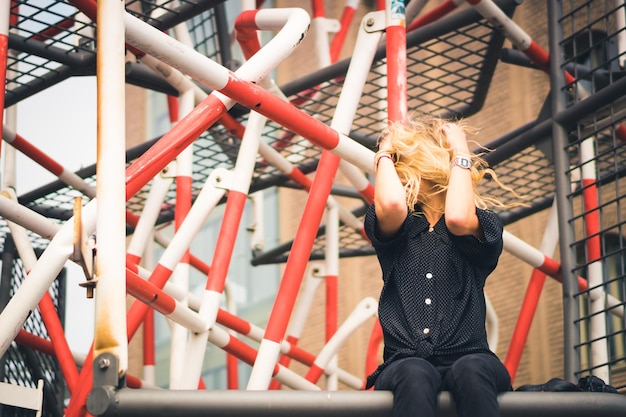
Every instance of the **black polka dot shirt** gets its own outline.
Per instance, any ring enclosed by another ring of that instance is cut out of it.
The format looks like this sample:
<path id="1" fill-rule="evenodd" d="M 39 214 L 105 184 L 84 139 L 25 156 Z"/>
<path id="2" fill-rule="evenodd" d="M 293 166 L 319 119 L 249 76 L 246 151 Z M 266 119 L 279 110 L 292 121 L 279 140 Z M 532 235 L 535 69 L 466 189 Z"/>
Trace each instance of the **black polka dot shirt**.
<path id="1" fill-rule="evenodd" d="M 477 209 L 477 215 L 484 234 L 484 239 L 480 240 L 473 236 L 455 236 L 447 230 L 444 215 L 432 229 L 423 215 L 409 214 L 400 230 L 391 240 L 378 240 L 375 234 L 376 216 L 373 204 L 368 209 L 365 219 L 365 230 L 375 249 L 383 273 L 383 286 L 379 300 L 378 313 L 384 336 L 384 362 L 368 379 L 367 387 L 372 387 L 379 372 L 394 360 L 409 356 L 428 358 L 439 356 L 460 356 L 467 353 L 490 352 L 487 342 L 485 323 L 486 317 L 486 308 L 483 290 L 486 278 L 495 268 L 503 247 L 502 235 L 503 227 L 497 215 L 492 211 Z"/>

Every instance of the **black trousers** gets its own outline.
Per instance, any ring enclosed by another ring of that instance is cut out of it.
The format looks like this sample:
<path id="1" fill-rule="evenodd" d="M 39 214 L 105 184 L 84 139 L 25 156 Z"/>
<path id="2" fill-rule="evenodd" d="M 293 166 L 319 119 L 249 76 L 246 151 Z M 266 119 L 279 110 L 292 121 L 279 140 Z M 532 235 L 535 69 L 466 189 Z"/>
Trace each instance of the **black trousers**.
<path id="1" fill-rule="evenodd" d="M 455 400 L 458 417 L 496 417 L 500 416 L 497 400 L 497 393 L 511 390 L 511 381 L 507 370 L 498 358 L 488 353 L 466 354 L 458 358 L 433 358 L 425 359 L 414 357 L 400 359 L 392 363 L 383 370 L 376 380 L 375 389 L 392 391 L 394 395 L 393 410 L 393 417 L 436 417 L 438 394 L 442 391 L 449 391 Z"/>

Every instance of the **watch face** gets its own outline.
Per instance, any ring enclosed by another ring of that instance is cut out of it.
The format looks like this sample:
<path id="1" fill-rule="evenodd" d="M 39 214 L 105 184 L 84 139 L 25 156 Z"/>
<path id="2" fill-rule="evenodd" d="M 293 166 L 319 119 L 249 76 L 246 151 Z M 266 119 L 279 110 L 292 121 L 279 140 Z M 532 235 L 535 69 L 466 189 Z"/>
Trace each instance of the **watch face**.
<path id="1" fill-rule="evenodd" d="M 454 163 L 455 161 L 455 164 L 463 168 L 469 169 L 470 167 L 471 169 L 471 161 L 469 158 L 463 157 L 456 157 Z"/>

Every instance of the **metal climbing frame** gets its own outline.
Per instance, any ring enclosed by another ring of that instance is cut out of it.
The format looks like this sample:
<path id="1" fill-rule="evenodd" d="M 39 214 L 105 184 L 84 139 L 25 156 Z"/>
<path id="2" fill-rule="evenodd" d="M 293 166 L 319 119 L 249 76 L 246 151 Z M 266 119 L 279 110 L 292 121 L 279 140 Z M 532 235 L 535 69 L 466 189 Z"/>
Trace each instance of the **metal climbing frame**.
<path id="1" fill-rule="evenodd" d="M 329 46 L 323 36 L 316 41 L 320 68 L 278 89 L 268 78 L 298 44 L 311 24 L 325 35 L 329 29 L 322 2 L 312 1 L 312 18 L 300 9 L 258 9 L 239 14 L 233 32 L 246 60 L 235 66 L 223 1 L 102 2 L 74 1 L 10 2 L 0 34 L 6 54 L 4 107 L 8 107 L 67 78 L 78 75 L 97 75 L 99 98 L 99 154 L 97 164 L 72 174 L 5 123 L 3 139 L 59 177 L 59 181 L 16 198 L 8 192 L 0 198 L 0 214 L 6 219 L 4 249 L 7 254 L 9 235 L 16 243 L 28 274 L 0 314 L 0 345 L 3 355 L 14 343 L 54 355 L 70 395 L 65 415 L 156 415 L 171 401 L 182 415 L 198 415 L 209 402 L 225 413 L 250 412 L 240 398 L 215 406 L 216 399 L 194 391 L 203 385 L 198 365 L 209 342 L 253 367 L 247 390 L 264 391 L 275 381 L 301 391 L 317 391 L 316 381 L 325 373 L 358 390 L 363 381 L 336 366 L 333 355 L 353 330 L 376 312 L 376 300 L 365 298 L 342 325 L 329 321 L 326 347 L 316 355 L 297 347 L 297 334 L 287 334 L 288 319 L 301 320 L 307 304 L 294 305 L 310 260 L 324 260 L 324 272 L 332 295 L 340 258 L 373 254 L 362 232 L 363 211 L 372 198 L 373 186 L 369 180 L 375 143 L 383 119 L 404 120 L 408 107 L 448 116 L 471 116 L 481 110 L 499 60 L 543 70 L 553 87 L 543 113 L 534 121 L 487 144 L 495 150 L 486 156 L 503 181 L 530 198 L 525 208 L 499 213 L 505 225 L 554 205 L 542 248 L 536 249 L 505 231 L 505 249 L 535 268 L 505 363 L 514 377 L 545 276 L 563 280 L 566 378 L 593 373 L 607 380 L 625 365 L 624 301 L 626 293 L 625 181 L 626 147 L 624 137 L 624 3 L 617 1 L 548 1 L 550 44 L 545 50 L 510 19 L 519 2 L 501 0 L 443 1 L 428 12 L 421 12 L 425 2 L 390 2 L 354 24 L 360 29 L 352 58 L 336 62 L 355 5 L 347 1 L 340 29 Z M 301 187 L 310 193 L 294 240 L 254 254 L 252 264 L 285 263 L 284 272 L 267 325 L 261 330 L 220 306 L 232 252 L 245 201 L 255 191 L 277 186 Z M 96 333 L 93 349 L 79 370 L 67 346 L 47 290 L 68 259 L 81 264 L 88 278 L 84 286 L 96 296 Z M 149 330 L 152 309 L 179 323 L 171 333 L 181 339 L 181 348 L 171 354 L 179 374 L 171 377 L 170 387 L 185 391 L 179 398 L 170 390 L 158 402 L 148 383 L 128 374 L 127 342 L 142 324 Z M 170 95 L 171 129 L 158 140 L 124 151 L 124 81 Z M 190 242 L 211 211 L 220 204 L 226 207 L 211 266 L 189 251 Z M 326 406 L 338 415 L 364 411 L 388 413 L 389 396 L 375 394 L 369 397 L 327 397 Z M 51 340 L 19 329 L 38 303 Z M 191 267 L 206 274 L 206 290 L 200 298 L 180 285 Z M 142 256 L 151 237 L 166 248 L 154 269 L 141 267 Z M 621 396 L 598 404 L 594 412 L 609 416 L 624 405 Z M 502 396 L 503 414 L 525 406 L 514 395 Z M 349 196 L 363 204 L 351 211 L 341 207 L 334 196 Z M 174 222 L 177 231 L 171 239 L 160 234 L 155 225 Z M 290 358 L 305 364 L 310 370 L 302 377 L 287 367 Z M 317 410 L 319 398 L 296 397 L 303 410 Z M 274 403 L 269 394 L 252 402 L 258 412 Z M 342 171 L 352 186 L 333 185 L 334 173 Z M 258 350 L 234 336 L 226 328 L 260 343 Z M 559 237 L 560 264 L 549 256 L 556 246 L 555 229 Z M 271 40 L 262 46 L 256 33 L 272 32 Z M 498 188 L 486 182 L 484 192 L 498 195 Z M 125 311 L 126 291 L 137 300 Z M 125 62 L 124 51 L 134 55 L 136 62 Z M 544 407 L 547 413 L 560 409 L 557 403 Z M 289 405 L 287 397 L 278 393 L 278 401 Z M 515 49 L 503 48 L 507 39 Z"/>

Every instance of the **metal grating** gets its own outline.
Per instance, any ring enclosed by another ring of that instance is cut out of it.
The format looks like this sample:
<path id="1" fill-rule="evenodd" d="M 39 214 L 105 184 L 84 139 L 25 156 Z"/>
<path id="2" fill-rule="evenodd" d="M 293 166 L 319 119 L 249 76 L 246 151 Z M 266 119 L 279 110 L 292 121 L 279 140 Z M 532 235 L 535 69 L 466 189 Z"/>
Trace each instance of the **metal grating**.
<path id="1" fill-rule="evenodd" d="M 38 380 L 44 380 L 44 399 L 42 413 L 42 417 L 61 417 L 63 413 L 64 400 L 66 385 L 58 361 L 54 357 L 22 345 L 13 342 L 1 360 L 3 381 L 9 383 L 25 387 L 36 388 Z M 15 252 L 3 254 L 3 259 L 12 262 L 10 296 L 12 297 L 14 293 L 26 276 L 26 272 L 12 244 L 5 243 L 5 248 Z M 49 291 L 60 319 L 63 323 L 65 312 L 65 274 L 63 271 L 54 282 Z M 23 329 L 27 332 L 48 340 L 48 335 L 39 310 L 35 309 L 25 322 Z M 28 417 L 37 415 L 35 411 L 0 404 L 0 411 L 5 415 L 15 417 Z"/>
<path id="2" fill-rule="evenodd" d="M 478 111 L 487 92 L 504 37 L 478 14 L 470 9 L 453 15 L 446 19 L 410 33 L 407 38 L 409 108 L 452 116 L 468 116 Z M 307 113 L 326 123 L 331 121 L 349 61 L 345 60 L 336 64 L 322 74 L 309 74 L 283 87 L 290 100 Z M 385 67 L 384 46 L 380 47 L 371 71 L 353 125 L 352 136 L 367 146 L 373 146 L 383 126 L 386 112 L 385 97 Z M 196 195 L 212 171 L 217 168 L 232 168 L 239 145 L 239 139 L 220 126 L 214 126 L 194 142 L 194 195 Z M 314 171 L 320 154 L 320 149 L 270 121 L 263 139 L 306 174 Z M 79 194 L 59 182 L 20 197 L 21 203 L 47 216 L 63 221 L 71 217 L 74 197 Z M 214 35 L 218 32 L 216 14 L 212 8 L 194 15 L 190 12 L 188 24 L 197 48 L 219 62 L 231 60 L 220 46 L 220 40 Z M 156 10 L 145 2 L 127 2 L 128 10 L 158 27 L 164 27 L 181 19 L 173 16 L 175 12 L 167 1 Z M 288 183 L 287 178 L 259 157 L 251 186 L 252 191 Z M 371 253 L 371 247 L 358 231 L 342 227 L 340 256 L 359 256 Z M 172 221 L 176 190 L 171 189 L 162 210 L 160 222 Z M 128 210 L 138 214 L 149 191 L 147 187 L 128 201 Z M 235 108 L 231 112 L 241 123 L 245 123 L 247 109 Z M 95 169 L 85 169 L 81 174 L 90 184 L 95 184 Z M 324 239 L 319 238 L 311 258 L 323 256 Z M 195 3 L 182 3 L 180 10 L 200 10 L 201 6 Z M 506 2 L 506 12 L 511 13 L 515 7 Z M 282 254 L 267 262 L 281 262 Z M 38 13 L 50 13 L 50 7 L 41 9 Z M 40 246 L 45 248 L 46 241 L 39 241 Z M 71 19 L 77 15 L 67 12 Z M 72 49 L 77 53 L 86 49 Z M 48 42 L 57 42 L 55 37 Z"/>
<path id="3" fill-rule="evenodd" d="M 578 186 L 567 197 L 573 206 L 573 215 L 570 220 L 575 236 L 572 245 L 577 255 L 574 273 L 587 279 L 589 288 L 580 290 L 577 295 L 581 316 L 576 322 L 581 338 L 577 348 L 581 357 L 581 376 L 606 372 L 619 390 L 626 386 L 626 331 L 623 318 L 613 313 L 626 307 L 626 258 L 626 102 L 622 96 L 605 102 L 573 123 L 570 133 L 570 142 L 566 150 L 570 157 L 570 175 L 576 179 L 573 183 Z M 561 22 L 566 71 L 572 76 L 565 90 L 569 97 L 569 106 L 573 107 L 604 93 L 626 76 L 624 69 L 625 54 L 618 49 L 618 37 L 624 36 L 624 28 L 619 26 L 618 17 L 624 13 L 624 5 L 617 2 L 586 1 L 570 1 L 563 4 L 564 13 Z M 608 352 L 605 358 L 596 357 L 596 346 Z M 614 297 L 617 303 L 611 303 L 609 297 Z M 598 293 L 602 294 L 598 301 Z"/>
<path id="4" fill-rule="evenodd" d="M 454 117 L 467 117 L 479 111 L 486 95 L 505 39 L 492 25 L 471 9 L 456 13 L 407 35 L 409 109 Z M 549 206 L 555 193 L 551 153 L 544 135 L 508 154 L 497 147 L 488 157 L 501 179 L 527 198 L 528 207 L 500 213 L 506 224 Z M 225 65 L 236 66 L 223 44 L 227 36 L 216 36 L 223 28 L 219 28 L 220 2 L 203 1 L 183 2 L 165 2 L 127 1 L 127 10 L 163 30 L 183 21 L 187 22 L 197 49 Z M 13 8 L 20 34 L 31 41 L 40 37 L 42 31 L 51 31 L 40 22 L 53 19 L 52 28 L 59 33 L 42 41 L 48 49 L 65 49 L 68 56 L 81 56 L 81 63 L 90 61 L 84 57 L 93 55 L 93 37 L 86 36 L 83 42 L 76 42 L 83 33 L 93 29 L 88 19 L 80 19 L 71 5 L 54 6 L 55 2 L 49 1 L 31 9 L 18 2 Z M 331 121 L 349 61 L 345 60 L 316 73 L 309 74 L 282 87 L 291 101 L 304 111 L 326 123 Z M 373 147 L 383 126 L 386 112 L 385 95 L 385 47 L 381 47 L 370 73 L 353 125 L 351 136 L 365 145 Z M 232 168 L 240 140 L 221 126 L 214 126 L 194 142 L 194 190 L 195 196 L 215 168 Z M 292 134 L 274 123 L 269 123 L 264 140 L 306 174 L 315 170 L 320 150 L 305 140 Z M 58 182 L 20 197 L 21 203 L 49 217 L 63 221 L 70 217 L 75 191 Z M 290 184 L 287 178 L 258 157 L 251 190 Z M 371 254 L 371 247 L 357 231 L 342 227 L 340 256 L 357 256 Z M 625 148 L 615 147 L 608 135 L 600 135 L 598 161 L 604 177 L 612 178 L 611 164 L 623 157 Z M 610 84 L 619 72 L 578 67 L 573 72 L 582 80 L 591 80 L 595 89 Z M 577 29 L 566 37 L 566 44 L 577 50 L 583 49 L 584 41 L 578 26 L 570 25 Z M 171 189 L 159 221 L 163 223 L 172 220 L 175 192 Z M 128 209 L 136 214 L 140 211 L 147 194 L 147 187 L 128 202 Z M 499 196 L 506 204 L 513 198 L 487 181 L 481 191 Z M 24 88 L 34 89 L 28 84 L 9 84 L 13 101 L 24 98 Z M 276 248 L 272 258 L 259 253 L 258 262 L 281 262 L 287 255 Z M 604 20 L 595 16 L 582 26 L 600 33 L 597 27 Z M 236 107 L 230 113 L 240 122 L 245 124 L 247 110 Z M 311 258 L 323 256 L 323 228 Z M 90 184 L 96 184 L 94 167 L 80 171 Z M 604 111 L 612 113 L 602 118 L 606 126 L 621 115 L 614 108 Z M 511 16 L 517 4 L 501 0 L 502 9 Z M 40 54 L 23 52 L 20 59 L 45 59 Z M 610 46 L 611 40 L 603 39 L 596 34 L 587 43 L 603 42 Z M 143 147 L 129 153 L 129 162 L 142 151 Z M 80 67 L 68 64 L 69 72 L 76 72 Z M 50 60 L 44 66 L 52 66 L 59 61 Z M 45 247 L 46 241 L 38 241 L 39 247 Z M 38 80 L 33 77 L 30 82 L 36 86 Z M 65 24 L 66 19 L 74 21 L 73 25 Z M 20 26 L 33 27 L 28 32 Z M 40 21 L 39 27 L 34 27 L 34 21 Z M 519 138 L 511 137 L 509 142 L 514 142 Z M 44 74 L 43 79 L 55 78 Z M 363 208 L 357 210 L 362 217 Z"/>

